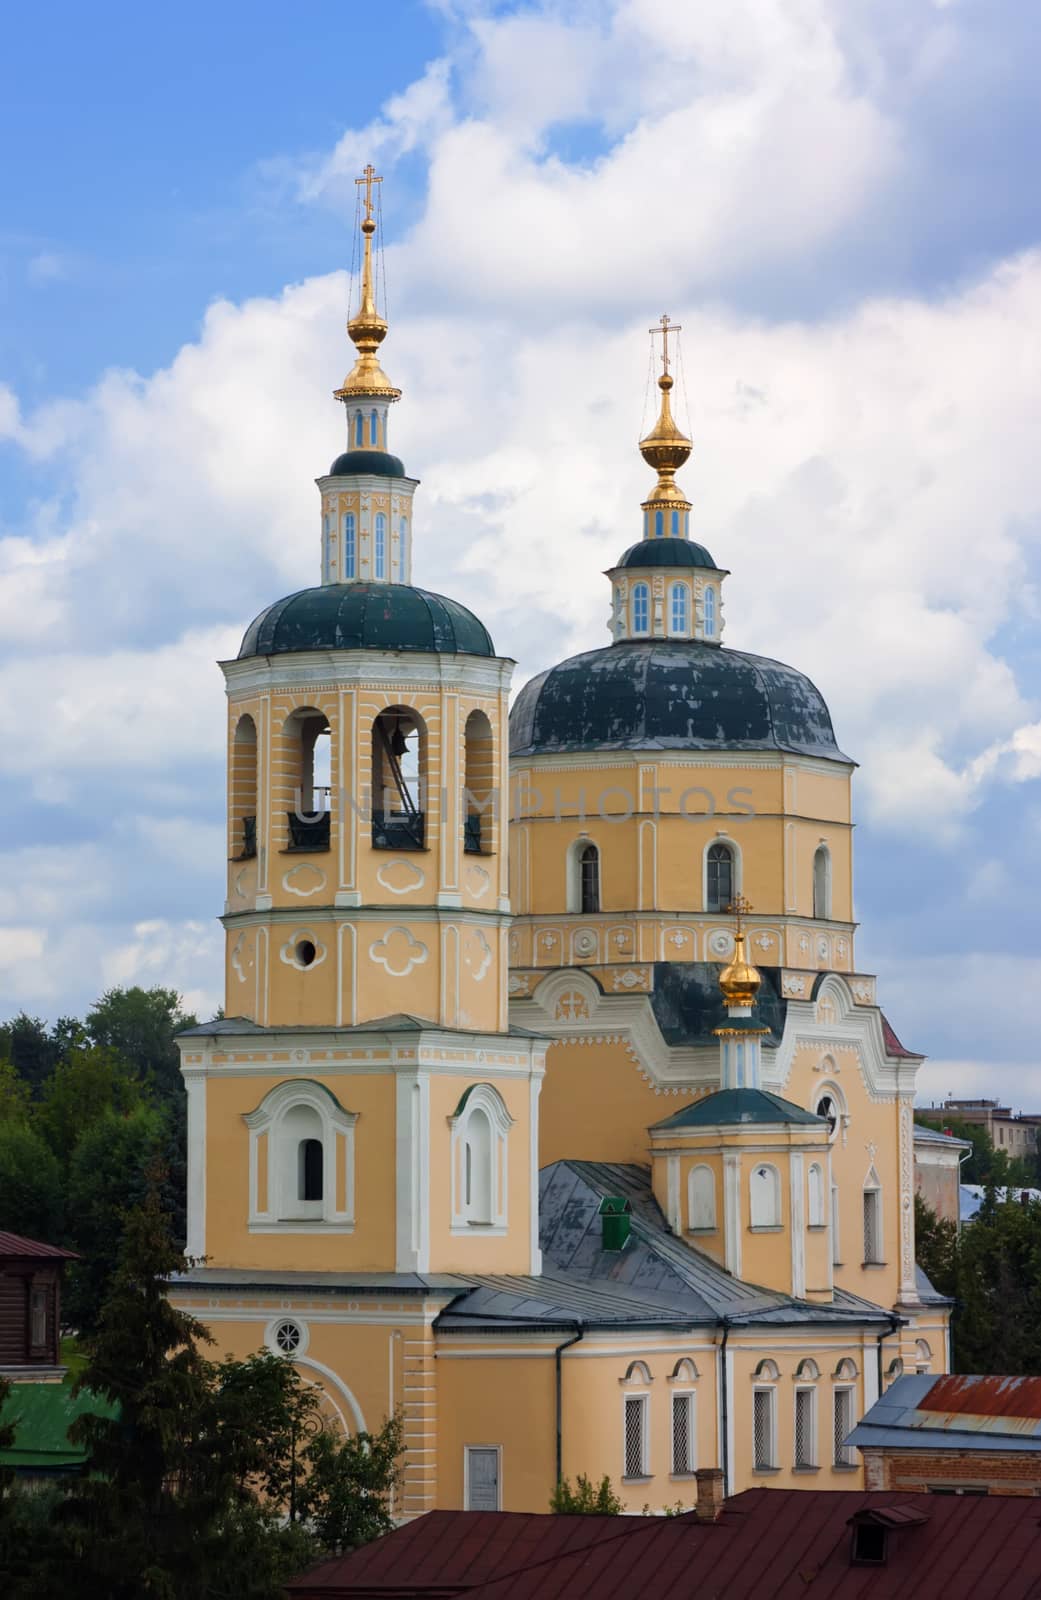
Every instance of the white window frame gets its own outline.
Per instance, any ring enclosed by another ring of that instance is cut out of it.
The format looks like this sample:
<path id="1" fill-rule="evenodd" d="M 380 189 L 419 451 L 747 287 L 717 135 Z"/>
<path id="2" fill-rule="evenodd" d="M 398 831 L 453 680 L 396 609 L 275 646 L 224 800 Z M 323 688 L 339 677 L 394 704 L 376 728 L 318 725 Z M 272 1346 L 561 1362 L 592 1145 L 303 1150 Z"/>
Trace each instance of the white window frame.
<path id="1" fill-rule="evenodd" d="M 647 1389 L 624 1389 L 622 1397 L 622 1482 L 642 1482 L 651 1476 L 649 1464 L 650 1450 L 650 1395 Z M 640 1407 L 640 1429 L 641 1471 L 636 1474 L 628 1474 L 628 1409 L 631 1403 Z"/>
<path id="2" fill-rule="evenodd" d="M 501 1445 L 483 1444 L 467 1444 L 463 1450 L 463 1468 L 464 1510 L 468 1511 L 473 1509 L 470 1503 L 470 1453 L 489 1451 L 496 1455 L 496 1495 L 497 1501 L 496 1510 L 501 1512 L 503 1496 L 502 1465 L 503 1450 Z"/>
<path id="3" fill-rule="evenodd" d="M 777 1412 L 777 1392 L 775 1384 L 756 1381 L 753 1388 L 752 1415 L 752 1473 L 776 1471 L 778 1467 Z M 769 1446 L 769 1463 L 760 1463 L 756 1455 L 756 1396 L 767 1396 L 768 1404 Z"/>
<path id="4" fill-rule="evenodd" d="M 648 637 L 651 632 L 651 598 L 650 585 L 642 581 L 633 585 L 630 597 L 631 637 Z M 645 603 L 646 609 L 645 613 L 646 619 L 644 627 L 637 627 L 637 605 L 638 595 Z"/>
<path id="5" fill-rule="evenodd" d="M 706 913 L 712 915 L 721 915 L 724 911 L 713 911 L 709 909 L 708 875 L 709 853 L 712 847 L 718 845 L 724 846 L 730 851 L 731 859 L 732 898 L 742 893 L 742 870 L 741 851 L 735 840 L 728 835 L 718 833 L 706 842 L 703 852 L 702 867 L 702 905 Z"/>
<path id="6" fill-rule="evenodd" d="M 704 638 L 715 638 L 718 633 L 718 620 L 717 593 L 714 584 L 707 584 L 703 590 L 702 609 L 702 619 Z"/>
<path id="7" fill-rule="evenodd" d="M 357 573 L 357 525 L 355 511 L 345 511 L 341 518 L 341 533 L 343 570 L 345 579 L 354 579 Z"/>
<path id="8" fill-rule="evenodd" d="M 865 1180 L 862 1191 L 863 1264 L 870 1266 L 884 1265 L 885 1260 L 884 1251 L 885 1236 L 884 1228 L 883 1193 L 877 1173 L 872 1165 Z M 869 1240 L 868 1233 L 868 1196 L 872 1197 L 871 1204 L 872 1228 L 873 1237 Z"/>
<path id="9" fill-rule="evenodd" d="M 469 1087 L 448 1120 L 450 1129 L 451 1196 L 451 1233 L 456 1236 L 501 1236 L 507 1232 L 508 1190 L 508 1135 L 514 1121 L 497 1090 L 486 1082 Z M 490 1186 L 490 1217 L 485 1219 L 474 1215 L 473 1201 L 467 1199 L 465 1175 L 469 1127 L 475 1115 L 483 1116 L 489 1124 Z"/>
<path id="10" fill-rule="evenodd" d="M 248 1229 L 252 1233 L 354 1232 L 355 1218 L 355 1127 L 359 1115 L 346 1110 L 328 1089 L 310 1079 L 284 1081 L 269 1092 L 255 1109 L 243 1117 L 249 1130 L 249 1198 Z M 306 1203 L 316 1207 L 312 1215 L 286 1215 L 290 1207 L 282 1191 L 282 1179 L 288 1164 L 296 1171 L 296 1161 L 286 1163 L 280 1145 L 280 1132 L 288 1112 L 301 1105 L 318 1113 L 323 1151 L 323 1200 Z M 266 1141 L 266 1194 L 260 1195 L 260 1141 Z M 342 1210 L 336 1205 L 341 1186 L 345 1196 Z"/>
<path id="11" fill-rule="evenodd" d="M 842 1446 L 839 1442 L 838 1414 L 840 1402 L 848 1399 L 848 1425 L 842 1428 L 843 1437 L 847 1437 L 856 1425 L 856 1386 L 852 1382 L 835 1383 L 832 1392 L 832 1465 L 842 1469 L 856 1466 L 856 1447 Z"/>
<path id="12" fill-rule="evenodd" d="M 819 1467 L 818 1411 L 817 1388 L 810 1382 L 797 1382 L 793 1399 L 793 1444 L 792 1448 L 793 1470 L 808 1471 Z M 797 1457 L 797 1444 L 798 1436 L 797 1421 L 800 1396 L 809 1396 L 809 1435 L 810 1459 L 801 1462 Z"/>
<path id="13" fill-rule="evenodd" d="M 822 1163 L 814 1161 L 810 1165 L 807 1172 L 807 1227 L 825 1229 L 828 1224 L 825 1197 L 825 1171 Z"/>
<path id="14" fill-rule="evenodd" d="M 695 1475 L 698 1461 L 696 1417 L 696 1391 L 689 1387 L 673 1389 L 670 1398 L 670 1475 L 675 1478 L 689 1478 Z M 676 1460 L 675 1446 L 676 1424 L 676 1415 L 678 1406 L 684 1406 L 687 1414 L 688 1460 L 686 1467 L 678 1467 Z"/>
<path id="15" fill-rule="evenodd" d="M 687 583 L 677 580 L 670 585 L 669 598 L 669 627 L 670 637 L 686 637 L 690 632 L 690 589 Z M 681 618 L 677 621 L 677 601 L 681 609 Z"/>
<path id="16" fill-rule="evenodd" d="M 832 912 L 832 860 L 830 847 L 822 840 L 814 851 L 813 864 L 812 899 L 813 917 L 818 920 L 830 920 Z M 823 908 L 818 909 L 818 885 L 817 864 L 820 857 L 825 861 L 821 885 Z"/>

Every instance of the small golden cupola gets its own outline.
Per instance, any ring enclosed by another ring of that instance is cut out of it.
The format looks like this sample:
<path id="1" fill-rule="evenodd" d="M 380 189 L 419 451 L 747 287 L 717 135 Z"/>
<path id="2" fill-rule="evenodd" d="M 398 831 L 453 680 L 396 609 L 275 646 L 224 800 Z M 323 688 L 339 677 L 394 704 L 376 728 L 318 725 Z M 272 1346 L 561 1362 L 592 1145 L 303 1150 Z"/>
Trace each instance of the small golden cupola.
<path id="1" fill-rule="evenodd" d="M 747 900 L 739 895 L 731 906 L 735 916 L 734 950 L 730 959 L 720 972 L 718 982 L 727 1012 L 727 1024 L 714 1030 L 720 1041 L 721 1058 L 720 1063 L 721 1088 L 761 1088 L 761 1040 L 770 1030 L 753 1021 L 753 1009 L 762 981 L 761 975 L 747 957 L 744 919 L 752 908 Z"/>
<path id="2" fill-rule="evenodd" d="M 362 242 L 360 284 L 357 310 L 348 318 L 347 331 L 358 353 L 353 367 L 334 396 L 346 407 L 347 449 L 336 458 L 327 475 L 316 480 L 322 496 L 322 584 L 364 582 L 407 584 L 411 583 L 413 499 L 418 480 L 407 477 L 402 461 L 388 451 L 389 407 L 401 397 L 401 390 L 390 382 L 376 355 L 388 332 L 388 322 L 377 306 L 374 248 L 379 238 L 376 195 L 382 180 L 370 163 L 359 180 L 359 226 Z"/>
<path id="3" fill-rule="evenodd" d="M 719 645 L 723 629 L 721 589 L 727 570 L 718 568 L 707 548 L 690 539 L 691 505 L 676 481 L 676 473 L 692 453 L 692 440 L 678 427 L 672 412 L 672 352 L 681 330 L 666 313 L 651 331 L 652 339 L 661 338 L 660 404 L 657 419 L 638 445 L 643 458 L 658 476 L 649 498 L 642 502 L 642 536 L 607 574 L 612 583 L 613 603 L 609 627 L 615 643 L 631 643 L 662 639 Z"/>

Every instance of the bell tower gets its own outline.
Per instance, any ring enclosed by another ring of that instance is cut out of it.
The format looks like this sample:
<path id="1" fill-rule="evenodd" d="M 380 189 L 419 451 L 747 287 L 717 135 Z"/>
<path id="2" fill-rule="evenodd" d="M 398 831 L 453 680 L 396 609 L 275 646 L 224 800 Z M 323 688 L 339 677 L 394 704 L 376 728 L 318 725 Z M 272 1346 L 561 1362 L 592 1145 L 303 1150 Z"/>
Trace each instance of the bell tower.
<path id="1" fill-rule="evenodd" d="M 236 659 L 226 662 L 228 773 L 225 1020 L 182 1041 L 193 1120 L 192 1252 L 232 1265 L 389 1270 L 537 1270 L 537 1101 L 545 1047 L 509 1025 L 507 1007 L 508 886 L 505 824 L 499 799 L 507 790 L 507 710 L 513 661 L 498 656 L 484 624 L 461 603 L 411 584 L 413 480 L 387 447 L 389 407 L 400 398 L 377 359 L 389 327 L 376 296 L 377 176 L 370 165 L 359 181 L 360 291 L 347 327 L 358 357 L 335 397 L 345 407 L 349 446 L 321 478 L 321 582 L 274 602 L 248 626 Z"/>

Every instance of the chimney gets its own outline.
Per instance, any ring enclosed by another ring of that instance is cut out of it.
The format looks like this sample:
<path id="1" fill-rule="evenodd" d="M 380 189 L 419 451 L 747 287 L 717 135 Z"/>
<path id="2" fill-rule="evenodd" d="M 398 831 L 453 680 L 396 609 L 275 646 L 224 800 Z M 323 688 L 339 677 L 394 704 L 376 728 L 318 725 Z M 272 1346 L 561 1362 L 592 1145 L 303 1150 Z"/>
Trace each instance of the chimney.
<path id="1" fill-rule="evenodd" d="M 697 1497 L 695 1512 L 698 1521 L 713 1522 L 718 1521 L 724 1506 L 724 1474 L 720 1468 L 704 1468 L 696 1470 Z"/>

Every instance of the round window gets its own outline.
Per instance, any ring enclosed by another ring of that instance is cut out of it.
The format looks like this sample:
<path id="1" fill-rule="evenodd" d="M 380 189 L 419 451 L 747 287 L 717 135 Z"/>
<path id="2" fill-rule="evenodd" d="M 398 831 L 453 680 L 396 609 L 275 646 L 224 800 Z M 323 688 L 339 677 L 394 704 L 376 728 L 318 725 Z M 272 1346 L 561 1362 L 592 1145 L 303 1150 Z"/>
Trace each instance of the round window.
<path id="1" fill-rule="evenodd" d="M 295 951 L 297 962 L 304 967 L 310 966 L 315 961 L 317 952 L 314 942 L 308 939 L 303 939 L 297 943 Z"/>
<path id="2" fill-rule="evenodd" d="M 281 1354 L 292 1355 L 299 1349 L 302 1336 L 300 1327 L 295 1322 L 287 1320 L 278 1324 L 274 1331 L 274 1343 Z"/>

